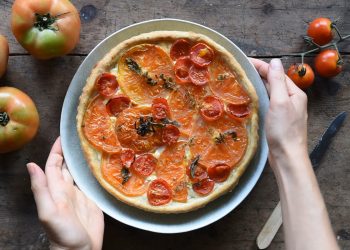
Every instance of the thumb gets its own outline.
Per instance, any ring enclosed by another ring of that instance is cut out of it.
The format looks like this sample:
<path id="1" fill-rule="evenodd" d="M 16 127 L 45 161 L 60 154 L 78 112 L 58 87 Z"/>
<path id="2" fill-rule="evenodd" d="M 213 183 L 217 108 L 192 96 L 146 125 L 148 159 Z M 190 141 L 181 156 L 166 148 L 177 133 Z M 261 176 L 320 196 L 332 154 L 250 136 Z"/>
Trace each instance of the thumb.
<path id="1" fill-rule="evenodd" d="M 272 59 L 269 65 L 269 69 L 267 75 L 267 79 L 270 85 L 270 96 L 271 102 L 277 102 L 279 103 L 284 101 L 288 99 L 289 98 L 288 91 L 286 84 L 286 78 L 283 66 L 280 59 Z"/>

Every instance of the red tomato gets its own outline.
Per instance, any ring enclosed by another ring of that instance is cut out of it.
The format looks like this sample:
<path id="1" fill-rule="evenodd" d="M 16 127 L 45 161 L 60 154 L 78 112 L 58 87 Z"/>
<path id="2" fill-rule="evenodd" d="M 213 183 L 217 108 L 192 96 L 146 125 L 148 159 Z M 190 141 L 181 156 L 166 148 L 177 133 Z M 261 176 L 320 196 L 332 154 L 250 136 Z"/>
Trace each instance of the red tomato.
<path id="1" fill-rule="evenodd" d="M 198 163 L 195 169 L 194 175 L 192 178 L 190 166 L 187 169 L 187 174 L 192 182 L 198 182 L 204 179 L 208 178 L 208 174 L 205 167 L 199 163 Z"/>
<path id="2" fill-rule="evenodd" d="M 101 95 L 105 97 L 110 97 L 114 95 L 116 90 L 118 87 L 118 83 L 115 75 L 108 73 L 102 73 L 97 79 L 95 83 L 96 87 Z"/>
<path id="3" fill-rule="evenodd" d="M 4 153 L 16 150 L 20 148 L 33 139 L 37 132 L 39 125 L 39 116 L 35 105 L 30 97 L 23 92 L 13 87 L 0 87 L 0 153 Z"/>
<path id="4" fill-rule="evenodd" d="M 162 130 L 162 142 L 168 145 L 172 145 L 172 144 L 176 143 L 180 135 L 180 131 L 179 130 L 176 126 L 169 124 L 167 124 Z"/>
<path id="5" fill-rule="evenodd" d="M 222 116 L 223 112 L 223 105 L 221 101 L 217 98 L 213 96 L 206 96 L 203 100 L 202 107 L 201 105 L 200 112 L 201 116 L 207 121 L 214 121 L 218 119 Z"/>
<path id="6" fill-rule="evenodd" d="M 77 10 L 71 2 L 66 0 L 47 0 L 43 1 L 33 0 L 17 0 L 13 2 L 12 10 L 11 25 L 12 31 L 18 42 L 32 55 L 40 59 L 47 59 L 63 55 L 69 53 L 75 47 L 79 40 L 81 24 L 79 12 Z"/>
<path id="7" fill-rule="evenodd" d="M 154 206 L 158 206 L 166 204 L 170 202 L 172 198 L 172 191 L 170 186 L 165 180 L 158 178 L 150 183 L 147 195 L 149 203 Z"/>
<path id="8" fill-rule="evenodd" d="M 130 105 L 131 101 L 129 97 L 123 95 L 119 95 L 115 97 L 114 97 L 107 102 L 106 106 L 108 113 L 114 116 L 118 116 L 123 110 L 130 107 Z"/>
<path id="9" fill-rule="evenodd" d="M 201 67 L 209 65 L 212 61 L 214 57 L 214 53 L 212 49 L 207 45 L 203 43 L 198 43 L 192 47 L 190 53 L 190 58 L 193 63 Z"/>
<path id="10" fill-rule="evenodd" d="M 199 86 L 204 85 L 208 83 L 210 79 L 210 75 L 209 71 L 207 67 L 200 67 L 193 65 L 192 65 L 189 72 L 189 77 L 192 83 Z"/>
<path id="11" fill-rule="evenodd" d="M 0 35 L 0 78 L 3 76 L 7 68 L 9 52 L 9 48 L 7 39 L 4 36 Z"/>
<path id="12" fill-rule="evenodd" d="M 305 89 L 312 85 L 314 81 L 314 73 L 312 69 L 308 64 L 304 63 L 305 64 L 294 64 L 289 67 L 287 74 L 290 79 L 301 89 Z"/>
<path id="13" fill-rule="evenodd" d="M 170 116 L 170 111 L 168 103 L 166 99 L 164 98 L 154 98 L 152 102 L 152 117 L 158 120 L 164 119 Z"/>
<path id="14" fill-rule="evenodd" d="M 307 35 L 312 38 L 315 43 L 319 45 L 324 45 L 328 43 L 333 39 L 332 26 L 332 22 L 329 18 L 317 18 L 312 21 L 309 25 L 307 32 Z"/>
<path id="15" fill-rule="evenodd" d="M 137 174 L 144 177 L 151 175 L 155 168 L 157 164 L 157 159 L 151 154 L 145 154 L 138 156 L 132 164 L 131 166 L 131 170 Z"/>
<path id="16" fill-rule="evenodd" d="M 226 107 L 226 112 L 231 118 L 236 119 L 240 119 L 245 117 L 249 115 L 250 111 L 248 106 L 244 104 L 240 105 L 235 105 L 237 104 L 228 103 Z"/>
<path id="17" fill-rule="evenodd" d="M 342 70 L 343 65 L 336 50 L 332 49 L 326 49 L 328 50 L 324 50 L 317 55 L 315 59 L 315 69 L 318 74 L 323 77 L 328 78 L 333 77 L 340 73 Z"/>
<path id="18" fill-rule="evenodd" d="M 182 57 L 178 59 L 177 60 L 174 67 L 175 72 L 175 76 L 176 82 L 180 83 L 181 84 L 190 83 L 191 81 L 189 74 L 190 67 L 192 66 L 192 63 L 189 57 L 187 55 L 186 57 Z"/>
<path id="19" fill-rule="evenodd" d="M 123 149 L 120 156 L 121 160 L 122 166 L 128 168 L 131 166 L 135 159 L 135 154 L 134 150 L 127 148 L 128 149 Z"/>
<path id="20" fill-rule="evenodd" d="M 191 46 L 189 42 L 187 40 L 183 39 L 179 39 L 175 41 L 171 47 L 170 52 L 170 56 L 172 60 L 176 60 L 181 57 L 189 55 Z"/>
<path id="21" fill-rule="evenodd" d="M 208 172 L 209 178 L 215 181 L 216 182 L 225 182 L 229 175 L 230 175 L 231 169 L 228 165 L 224 164 L 217 164 L 219 165 L 212 166 L 208 168 Z"/>
<path id="22" fill-rule="evenodd" d="M 208 194 L 213 190 L 215 183 L 214 181 L 208 178 L 204 179 L 203 179 L 196 183 L 192 184 L 192 187 L 195 192 L 203 196 Z"/>

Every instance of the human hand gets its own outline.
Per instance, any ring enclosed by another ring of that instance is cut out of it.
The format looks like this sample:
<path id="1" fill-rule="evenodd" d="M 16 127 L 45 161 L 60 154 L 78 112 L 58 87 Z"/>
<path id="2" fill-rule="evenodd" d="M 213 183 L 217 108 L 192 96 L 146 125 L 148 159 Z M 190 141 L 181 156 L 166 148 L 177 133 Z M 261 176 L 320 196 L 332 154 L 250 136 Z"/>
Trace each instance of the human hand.
<path id="1" fill-rule="evenodd" d="M 295 85 L 289 77 L 285 75 L 282 63 L 279 59 L 272 59 L 270 64 L 257 59 L 251 58 L 251 61 L 264 81 L 267 90 L 270 97 L 270 104 L 265 123 L 266 133 L 270 151 L 270 158 L 290 156 L 292 154 L 303 155 L 307 154 L 307 97 L 305 93 Z"/>
<path id="2" fill-rule="evenodd" d="M 61 146 L 60 138 L 58 138 L 54 144 L 48 157 L 44 173 L 42 169 L 34 163 L 28 163 L 27 168 L 30 175 L 32 189 L 37 207 L 39 219 L 47 233 L 51 244 L 51 249 L 90 249 L 94 250 L 101 249 L 103 240 L 104 225 L 103 212 L 76 187 L 64 161 Z"/>

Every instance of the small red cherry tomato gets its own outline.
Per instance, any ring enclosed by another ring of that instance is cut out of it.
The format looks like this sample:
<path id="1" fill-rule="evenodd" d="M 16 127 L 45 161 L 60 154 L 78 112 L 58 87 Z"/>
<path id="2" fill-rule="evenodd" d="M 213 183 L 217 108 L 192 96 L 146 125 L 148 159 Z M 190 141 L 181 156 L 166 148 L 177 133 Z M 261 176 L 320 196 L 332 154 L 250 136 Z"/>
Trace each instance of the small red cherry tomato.
<path id="1" fill-rule="evenodd" d="M 110 97 L 114 95 L 116 90 L 118 87 L 119 86 L 115 75 L 108 73 L 102 73 L 97 79 L 95 83 L 97 89 L 102 96 L 106 97 Z"/>
<path id="2" fill-rule="evenodd" d="M 151 175 L 155 168 L 157 163 L 157 159 L 151 154 L 142 154 L 135 159 L 131 166 L 131 170 L 135 173 L 141 176 L 146 177 L 150 175 Z"/>
<path id="3" fill-rule="evenodd" d="M 167 124 L 163 129 L 162 127 L 162 142 L 167 145 L 171 145 L 177 142 L 178 139 L 180 135 L 180 133 L 179 129 L 175 126 L 171 124 Z"/>
<path id="4" fill-rule="evenodd" d="M 208 168 L 208 172 L 209 178 L 216 182 L 224 182 L 228 177 L 230 175 L 231 169 L 228 165 L 224 164 L 217 164 L 219 165 L 212 166 Z"/>
<path id="5" fill-rule="evenodd" d="M 315 43 L 319 45 L 324 45 L 328 43 L 333 39 L 332 26 L 332 21 L 328 18 L 324 18 L 320 17 L 322 18 L 317 18 L 312 21 L 308 26 L 307 35 L 312 38 Z"/>
<path id="6" fill-rule="evenodd" d="M 342 71 L 343 63 L 340 59 L 337 51 L 333 49 L 322 50 L 316 57 L 315 60 L 315 69 L 318 74 L 323 77 L 328 78 L 333 77 L 340 73 Z"/>
<path id="7" fill-rule="evenodd" d="M 226 105 L 226 112 L 231 118 L 236 119 L 241 119 L 249 115 L 250 111 L 248 106 L 244 104 L 242 105 L 238 105 L 230 103 Z"/>
<path id="8" fill-rule="evenodd" d="M 192 182 L 198 182 L 204 179 L 208 178 L 208 175 L 205 167 L 202 165 L 198 163 L 195 167 L 195 169 L 193 177 L 192 178 L 190 166 L 187 169 L 187 174 Z"/>
<path id="9" fill-rule="evenodd" d="M 155 180 L 151 182 L 148 189 L 147 196 L 149 203 L 154 206 L 158 206 L 166 204 L 170 202 L 172 198 L 172 191 L 170 186 L 165 180 L 161 179 L 155 179 Z"/>
<path id="10" fill-rule="evenodd" d="M 183 39 L 177 39 L 172 45 L 170 51 L 170 56 L 172 60 L 176 60 L 179 58 L 184 56 L 188 56 L 190 53 L 191 46 L 189 42 L 187 40 Z"/>
<path id="11" fill-rule="evenodd" d="M 135 159 L 135 154 L 134 150 L 127 148 L 125 149 L 123 149 L 120 156 L 123 167 L 129 168 L 131 166 Z"/>
<path id="12" fill-rule="evenodd" d="M 203 100 L 200 110 L 200 113 L 204 120 L 209 121 L 214 121 L 218 119 L 222 116 L 223 112 L 223 105 L 221 101 L 217 98 L 213 96 L 206 96 Z"/>
<path id="13" fill-rule="evenodd" d="M 192 184 L 192 187 L 195 192 L 199 194 L 204 196 L 207 195 L 213 190 L 215 183 L 214 181 L 208 178 L 204 179 L 203 179 L 196 183 Z"/>
<path id="14" fill-rule="evenodd" d="M 200 67 L 193 65 L 192 65 L 189 72 L 189 77 L 192 83 L 195 85 L 201 86 L 206 84 L 208 83 L 210 79 L 210 75 L 209 71 L 207 67 Z"/>
<path id="15" fill-rule="evenodd" d="M 130 107 L 130 105 L 131 101 L 129 97 L 123 95 L 119 95 L 115 97 L 114 97 L 108 101 L 108 102 L 106 105 L 107 110 L 110 115 L 117 116 L 125 109 Z"/>
<path id="16" fill-rule="evenodd" d="M 314 81 L 314 73 L 311 67 L 307 64 L 306 63 L 302 64 L 298 64 L 294 64 L 290 66 L 287 72 L 288 77 L 301 89 L 305 89 L 312 85 Z"/>
<path id="17" fill-rule="evenodd" d="M 206 66 L 210 64 L 214 57 L 214 53 L 212 49 L 207 45 L 203 43 L 198 43 L 192 47 L 190 51 L 190 58 L 193 63 L 201 67 Z"/>
<path id="18" fill-rule="evenodd" d="M 192 63 L 188 56 L 186 57 L 182 57 L 178 59 L 177 60 L 174 67 L 175 72 L 175 76 L 176 82 L 180 83 L 181 84 L 190 83 L 191 81 L 189 74 L 190 67 L 192 66 Z"/>
<path id="19" fill-rule="evenodd" d="M 170 116 L 170 111 L 168 103 L 166 99 L 164 98 L 154 98 L 152 104 L 152 114 L 154 119 L 160 120 L 166 118 Z"/>

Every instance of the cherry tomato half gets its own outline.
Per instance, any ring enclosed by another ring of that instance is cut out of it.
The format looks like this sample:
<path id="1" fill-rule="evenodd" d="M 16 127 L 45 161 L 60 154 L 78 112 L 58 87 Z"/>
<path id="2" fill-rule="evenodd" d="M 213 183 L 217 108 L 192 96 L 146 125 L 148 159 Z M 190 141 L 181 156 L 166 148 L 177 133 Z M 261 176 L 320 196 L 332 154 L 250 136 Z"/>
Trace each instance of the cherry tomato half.
<path id="1" fill-rule="evenodd" d="M 332 22 L 330 19 L 321 17 L 322 18 L 317 18 L 312 21 L 308 26 L 307 35 L 313 39 L 313 41 L 319 45 L 324 45 L 328 43 L 333 39 L 332 26 Z"/>
<path id="2" fill-rule="evenodd" d="M 299 64 L 294 64 L 290 66 L 287 72 L 288 77 L 301 89 L 305 89 L 309 87 L 313 84 L 314 80 L 314 73 L 311 67 L 307 64 L 306 63 L 302 64 L 301 63 Z"/>
<path id="3" fill-rule="evenodd" d="M 114 116 L 118 116 L 123 110 L 130 107 L 130 105 L 131 101 L 129 97 L 123 95 L 119 95 L 115 97 L 111 99 L 110 99 L 106 105 L 107 110 L 109 113 L 110 114 Z"/>
<path id="4" fill-rule="evenodd" d="M 192 65 L 189 71 L 189 77 L 192 83 L 195 85 L 201 86 L 206 84 L 208 83 L 210 79 L 210 75 L 209 71 L 207 67 L 199 67 L 195 65 Z"/>
<path id="5" fill-rule="evenodd" d="M 208 178 L 204 179 L 203 179 L 196 183 L 192 184 L 192 187 L 195 192 L 199 194 L 204 196 L 207 195 L 213 190 L 215 183 L 214 181 Z"/>
<path id="6" fill-rule="evenodd" d="M 206 96 L 203 100 L 202 105 L 200 109 L 200 113 L 204 120 L 209 121 L 213 121 L 217 120 L 222 116 L 223 112 L 223 105 L 220 99 L 217 98 L 213 96 Z"/>
<path id="7" fill-rule="evenodd" d="M 340 73 L 342 70 L 343 65 L 341 60 L 339 60 L 339 56 L 336 50 L 332 49 L 327 49 L 322 51 L 316 56 L 315 61 L 315 69 L 318 74 L 323 77 L 328 78 L 333 77 Z"/>
<path id="8" fill-rule="evenodd" d="M 170 124 L 168 124 L 163 128 L 162 129 L 162 141 L 164 144 L 171 145 L 177 142 L 178 139 L 180 135 L 180 133 L 179 129 L 175 126 Z"/>
<path id="9" fill-rule="evenodd" d="M 192 62 L 198 66 L 203 67 L 209 65 L 212 61 L 214 57 L 214 53 L 212 49 L 207 45 L 203 43 L 198 43 L 192 47 L 190 51 L 190 58 Z"/>
<path id="10" fill-rule="evenodd" d="M 184 56 L 188 56 L 190 53 L 191 46 L 189 42 L 187 40 L 183 39 L 177 39 L 172 45 L 170 51 L 170 56 L 172 60 L 176 60 L 179 58 Z"/>
<path id="11" fill-rule="evenodd" d="M 123 149 L 120 156 L 123 167 L 130 168 L 135 159 L 135 154 L 134 150 L 133 150 L 129 148 L 125 148 L 127 149 Z"/>
<path id="12" fill-rule="evenodd" d="M 175 72 L 175 76 L 176 82 L 180 83 L 181 84 L 190 83 L 191 81 L 189 74 L 190 67 L 192 66 L 192 63 L 189 57 L 187 55 L 186 57 L 182 57 L 178 59 L 177 60 L 174 67 Z"/>
<path id="13" fill-rule="evenodd" d="M 170 202 L 172 198 L 172 191 L 170 186 L 165 180 L 158 178 L 150 183 L 149 188 L 147 193 L 147 197 L 150 204 L 154 206 L 158 206 L 166 204 Z"/>
<path id="14" fill-rule="evenodd" d="M 157 163 L 157 159 L 151 154 L 145 154 L 138 156 L 132 164 L 131 166 L 131 170 L 137 174 L 144 177 L 151 175 L 155 168 Z"/>
<path id="15" fill-rule="evenodd" d="M 166 99 L 164 98 L 154 98 L 152 104 L 152 115 L 154 119 L 160 120 L 166 118 L 170 116 L 170 111 L 168 103 Z"/>
<path id="16" fill-rule="evenodd" d="M 226 112 L 231 118 L 236 119 L 241 119 L 249 115 L 250 111 L 248 106 L 246 104 L 238 105 L 230 103 L 226 105 Z"/>
<path id="17" fill-rule="evenodd" d="M 208 168 L 208 172 L 209 178 L 216 182 L 222 182 L 226 181 L 229 175 L 230 175 L 231 169 L 228 165 L 224 164 L 217 164 L 219 165 L 211 166 Z"/>
<path id="18" fill-rule="evenodd" d="M 101 95 L 105 97 L 110 97 L 114 95 L 116 90 L 118 87 L 119 86 L 115 75 L 108 73 L 102 73 L 97 79 L 95 83 L 95 85 Z"/>

